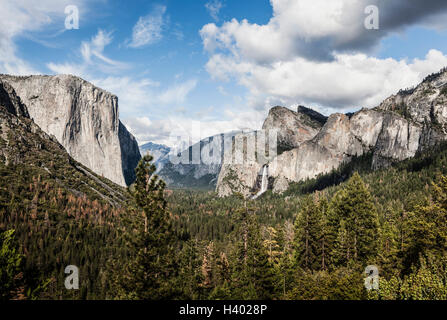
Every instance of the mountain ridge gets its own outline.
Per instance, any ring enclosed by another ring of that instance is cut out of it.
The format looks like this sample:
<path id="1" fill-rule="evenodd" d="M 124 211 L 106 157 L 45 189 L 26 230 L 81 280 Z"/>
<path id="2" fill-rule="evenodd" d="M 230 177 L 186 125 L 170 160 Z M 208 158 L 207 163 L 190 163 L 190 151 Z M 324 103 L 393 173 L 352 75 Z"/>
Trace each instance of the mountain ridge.
<path id="1" fill-rule="evenodd" d="M 440 72 L 429 76 L 412 90 L 402 90 L 386 99 L 377 107 L 370 109 L 365 108 L 349 115 L 338 113 L 330 115 L 327 120 L 314 137 L 304 136 L 301 143 L 295 148 L 281 152 L 267 163 L 260 163 L 255 159 L 250 159 L 242 165 L 227 164 L 221 171 L 216 189 L 219 196 L 224 197 L 230 195 L 235 191 L 240 192 L 247 197 L 256 192 L 259 178 L 259 172 L 263 165 L 269 165 L 269 175 L 271 188 L 276 192 L 286 191 L 290 182 L 297 182 L 313 178 L 320 174 L 325 174 L 356 157 L 371 152 L 373 153 L 372 168 L 377 169 L 388 166 L 397 161 L 401 161 L 413 157 L 416 153 L 447 139 L 447 71 L 444 67 Z M 288 119 L 290 112 L 284 110 L 280 117 Z M 276 126 L 263 126 L 263 130 L 268 130 Z M 281 137 L 277 144 L 281 146 Z M 247 150 L 238 150 L 243 153 Z M 295 126 L 296 132 L 299 127 Z"/>

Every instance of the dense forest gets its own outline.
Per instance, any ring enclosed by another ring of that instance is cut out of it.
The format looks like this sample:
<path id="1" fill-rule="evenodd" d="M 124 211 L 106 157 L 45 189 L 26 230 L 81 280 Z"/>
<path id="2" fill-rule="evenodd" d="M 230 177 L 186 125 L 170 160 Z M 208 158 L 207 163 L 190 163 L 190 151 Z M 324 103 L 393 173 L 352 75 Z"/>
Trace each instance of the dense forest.
<path id="1" fill-rule="evenodd" d="M 123 190 L 121 203 L 112 203 L 85 193 L 74 194 L 41 173 L 25 167 L 1 164 L 0 213 L 0 299 L 447 299 L 447 147 L 444 143 L 413 158 L 378 171 L 371 171 L 371 155 L 362 156 L 326 175 L 295 184 L 282 195 L 268 192 L 256 201 L 247 200 L 238 195 L 220 199 L 212 191 L 167 190 L 165 184 L 155 175 L 150 156 L 144 157 L 136 169 L 137 181 L 127 190 Z M 80 270 L 80 290 L 66 290 L 64 286 L 64 267 L 75 264 Z M 377 266 L 380 286 L 367 291 L 365 284 L 366 266 Z"/>

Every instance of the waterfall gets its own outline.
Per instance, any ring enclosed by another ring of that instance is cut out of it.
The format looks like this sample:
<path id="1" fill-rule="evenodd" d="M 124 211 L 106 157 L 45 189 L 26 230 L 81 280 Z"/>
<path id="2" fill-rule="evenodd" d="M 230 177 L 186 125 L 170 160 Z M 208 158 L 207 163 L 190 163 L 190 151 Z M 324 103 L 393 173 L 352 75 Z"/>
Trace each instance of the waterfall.
<path id="1" fill-rule="evenodd" d="M 252 198 L 254 200 L 258 198 L 260 196 L 267 191 L 268 187 L 268 167 L 266 164 L 263 168 L 263 171 L 261 183 L 261 188 L 259 192 Z"/>

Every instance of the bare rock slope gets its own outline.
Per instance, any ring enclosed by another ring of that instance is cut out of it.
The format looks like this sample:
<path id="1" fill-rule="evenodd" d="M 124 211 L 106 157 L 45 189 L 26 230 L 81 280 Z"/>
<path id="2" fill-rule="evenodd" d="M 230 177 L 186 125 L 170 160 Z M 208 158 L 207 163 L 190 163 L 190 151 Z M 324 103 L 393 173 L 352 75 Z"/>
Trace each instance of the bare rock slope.
<path id="1" fill-rule="evenodd" d="M 0 79 L 9 84 L 27 107 L 30 118 L 45 132 L 54 136 L 74 159 L 95 172 L 122 186 L 132 183 L 135 178 L 134 170 L 141 156 L 136 140 L 119 120 L 118 109 L 118 97 L 103 90 L 80 78 L 68 75 L 46 76 L 29 76 L 21 77 L 5 75 L 0 75 Z"/>

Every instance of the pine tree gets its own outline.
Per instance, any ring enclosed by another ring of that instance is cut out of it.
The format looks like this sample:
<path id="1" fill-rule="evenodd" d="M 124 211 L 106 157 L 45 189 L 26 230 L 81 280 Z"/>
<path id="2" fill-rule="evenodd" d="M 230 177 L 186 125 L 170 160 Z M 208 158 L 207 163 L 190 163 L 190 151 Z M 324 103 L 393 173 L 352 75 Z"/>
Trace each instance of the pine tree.
<path id="1" fill-rule="evenodd" d="M 355 173 L 349 181 L 343 191 L 334 197 L 333 210 L 334 217 L 339 221 L 339 229 L 337 233 L 337 238 L 335 252 L 335 261 L 340 265 L 346 265 L 350 262 L 355 262 L 364 264 L 376 256 L 378 247 L 379 233 L 379 226 L 377 213 L 371 195 L 366 186 L 358 173 Z"/>
<path id="2" fill-rule="evenodd" d="M 441 176 L 438 184 L 433 184 L 432 193 L 432 201 L 427 205 L 418 205 L 410 215 L 408 226 L 411 240 L 408 246 L 406 255 L 407 267 L 410 267 L 411 261 L 417 261 L 421 255 L 432 254 L 439 257 L 447 254 L 447 176 Z"/>
<path id="3" fill-rule="evenodd" d="M 176 287 L 172 285 L 177 271 L 174 251 L 175 240 L 170 215 L 166 208 L 166 201 L 164 197 L 165 183 L 161 180 L 153 173 L 157 170 L 152 163 L 153 157 L 149 155 L 145 155 L 140 161 L 136 169 L 136 180 L 131 192 L 135 200 L 137 206 L 134 210 L 133 215 L 142 215 L 143 228 L 139 227 L 139 232 L 134 243 L 137 251 L 135 261 L 130 264 L 127 276 L 131 279 L 126 288 L 131 297 L 148 300 L 169 299 L 180 293 L 176 291 Z"/>
<path id="4" fill-rule="evenodd" d="M 330 230 L 328 218 L 329 212 L 329 204 L 326 198 L 324 196 L 319 202 L 319 208 L 321 219 L 321 233 L 319 247 L 320 245 L 321 265 L 321 270 L 326 271 L 330 262 L 330 252 L 331 248 L 330 241 Z"/>
<path id="5" fill-rule="evenodd" d="M 236 244 L 232 259 L 233 261 L 232 280 L 231 285 L 233 286 L 232 290 L 234 298 L 254 300 L 255 299 L 270 299 L 274 297 L 275 291 L 275 275 L 273 267 L 269 260 L 268 252 L 263 244 L 263 240 L 261 236 L 260 227 L 255 216 L 245 202 L 244 207 L 237 210 L 236 215 L 237 227 L 234 234 Z"/>
<path id="6" fill-rule="evenodd" d="M 295 239 L 294 243 L 295 255 L 295 262 L 297 266 L 305 270 L 320 270 L 322 267 L 322 255 L 321 257 L 322 249 L 321 245 L 322 231 L 322 218 L 320 208 L 318 203 L 315 203 L 311 197 L 307 197 L 302 203 L 300 211 L 297 216 L 295 223 Z"/>

